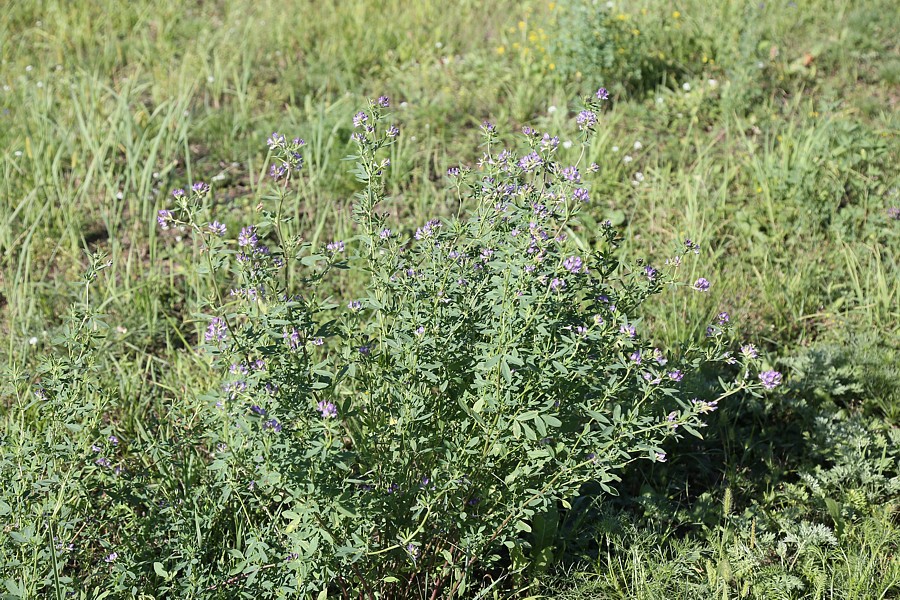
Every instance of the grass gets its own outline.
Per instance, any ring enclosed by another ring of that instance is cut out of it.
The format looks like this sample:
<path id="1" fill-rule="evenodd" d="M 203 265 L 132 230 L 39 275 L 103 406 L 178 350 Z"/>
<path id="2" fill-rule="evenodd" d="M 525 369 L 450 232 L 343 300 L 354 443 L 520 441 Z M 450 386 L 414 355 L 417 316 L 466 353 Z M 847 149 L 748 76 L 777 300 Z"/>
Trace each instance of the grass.
<path id="1" fill-rule="evenodd" d="M 112 261 L 99 290 L 111 330 L 105 361 L 107 381 L 131 402 L 116 411 L 114 427 L 127 436 L 152 439 L 155 427 L 171 427 L 172 400 L 203 388 L 211 376 L 189 349 L 202 331 L 196 317 L 212 292 L 187 265 L 195 258 L 174 232 L 158 232 L 154 218 L 172 190 L 202 179 L 213 184 L 216 208 L 231 230 L 250 220 L 263 194 L 266 136 L 276 129 L 308 140 L 304 181 L 287 206 L 295 232 L 314 242 L 351 238 L 350 199 L 357 186 L 341 159 L 349 153 L 350 117 L 366 98 L 385 93 L 394 99 L 403 134 L 392 152 L 390 221 L 407 233 L 431 217 L 456 213 L 456 198 L 442 174 L 478 156 L 476 127 L 486 118 L 507 129 L 527 124 L 574 141 L 575 97 L 605 83 L 616 100 L 585 159 L 600 164 L 587 228 L 573 232 L 586 246 L 594 243 L 592 225 L 609 218 L 624 231 L 623 254 L 660 262 L 673 244 L 691 236 L 705 248 L 690 274 L 714 282 L 710 295 L 661 302 L 647 317 L 662 344 L 704 335 L 706 325 L 722 309 L 789 374 L 790 386 L 773 406 L 739 405 L 725 410 L 702 445 L 671 451 L 685 456 L 652 473 L 626 472 L 621 498 L 596 509 L 604 517 L 584 541 L 558 541 L 558 568 L 575 570 L 563 590 L 545 576 L 543 593 L 578 598 L 740 597 L 889 598 L 900 593 L 895 465 L 878 471 L 878 452 L 862 453 L 859 464 L 811 447 L 811 439 L 853 441 L 884 436 L 883 456 L 896 456 L 900 395 L 892 374 L 900 365 L 900 224 L 886 210 L 900 205 L 898 123 L 900 18 L 887 0 L 770 2 L 638 1 L 605 9 L 586 2 L 458 2 L 451 11 L 438 2 L 295 2 L 225 0 L 188 7 L 172 0 L 79 3 L 48 0 L 7 3 L 0 9 L 0 329 L 5 339 L 0 358 L 10 374 L 29 372 L 40 353 L 50 352 L 89 251 L 103 249 Z M 789 541 L 805 522 L 843 533 L 805 549 Z M 847 470 L 823 496 L 816 487 L 837 465 Z M 855 503 L 838 484 L 855 477 L 864 499 Z M 359 284 L 347 277 L 336 284 L 336 295 Z M 857 437 L 839 437 L 847 422 L 858 428 Z M 12 405 L 12 386 L 5 386 L 0 404 Z M 734 506 L 720 510 L 726 488 Z"/>

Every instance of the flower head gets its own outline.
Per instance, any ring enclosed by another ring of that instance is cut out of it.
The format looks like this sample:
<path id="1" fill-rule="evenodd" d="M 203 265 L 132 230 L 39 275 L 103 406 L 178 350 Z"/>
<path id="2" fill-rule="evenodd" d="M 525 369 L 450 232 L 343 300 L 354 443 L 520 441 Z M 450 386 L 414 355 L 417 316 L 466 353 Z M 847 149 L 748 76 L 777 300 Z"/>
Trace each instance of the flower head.
<path id="1" fill-rule="evenodd" d="M 368 116 L 365 112 L 359 111 L 353 118 L 353 125 L 358 128 L 364 126 L 368 121 Z"/>
<path id="2" fill-rule="evenodd" d="M 697 279 L 697 281 L 693 284 L 693 288 L 698 291 L 705 292 L 709 290 L 711 283 L 706 279 L 702 277 Z"/>
<path id="3" fill-rule="evenodd" d="M 593 128 L 597 122 L 597 116 L 593 111 L 587 110 L 582 110 L 576 117 L 576 122 L 580 130 L 585 130 Z"/>
<path id="4" fill-rule="evenodd" d="M 598 100 L 608 100 L 609 96 L 608 92 L 605 87 L 600 87 L 596 93 L 595 95 Z"/>
<path id="5" fill-rule="evenodd" d="M 241 229 L 238 238 L 238 245 L 241 247 L 255 248 L 258 243 L 258 237 L 254 226 L 248 226 Z"/>
<path id="6" fill-rule="evenodd" d="M 781 384 L 783 378 L 781 373 L 773 370 L 769 370 L 760 373 L 758 376 L 763 385 L 767 390 L 771 390 Z"/>
<path id="7" fill-rule="evenodd" d="M 174 220 L 174 216 L 172 212 L 168 210 L 163 209 L 158 211 L 157 221 L 161 229 L 165 230 L 169 229 L 169 222 Z"/>
<path id="8" fill-rule="evenodd" d="M 219 317 L 213 317 L 205 333 L 205 340 L 209 343 L 226 341 L 227 333 L 227 325 L 224 319 Z"/>
<path id="9" fill-rule="evenodd" d="M 317 403 L 317 410 L 319 411 L 322 418 L 333 418 L 337 416 L 337 411 L 336 407 L 333 403 L 323 400 Z"/>
<path id="10" fill-rule="evenodd" d="M 226 226 L 218 221 L 214 221 L 208 225 L 208 228 L 211 233 L 218 236 L 222 236 L 226 234 L 227 230 Z"/>

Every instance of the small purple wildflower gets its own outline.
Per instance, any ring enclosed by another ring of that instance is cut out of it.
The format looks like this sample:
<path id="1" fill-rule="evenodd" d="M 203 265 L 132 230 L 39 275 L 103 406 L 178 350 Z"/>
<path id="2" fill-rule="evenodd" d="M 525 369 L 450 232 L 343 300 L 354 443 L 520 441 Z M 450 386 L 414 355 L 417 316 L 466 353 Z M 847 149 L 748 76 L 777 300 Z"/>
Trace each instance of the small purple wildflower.
<path id="1" fill-rule="evenodd" d="M 368 115 L 360 110 L 353 118 L 353 125 L 358 128 L 364 125 L 368 122 Z"/>
<path id="2" fill-rule="evenodd" d="M 250 408 L 251 412 L 257 415 L 262 416 L 266 416 L 267 412 L 266 410 L 261 407 L 257 405 L 252 405 Z"/>
<path id="3" fill-rule="evenodd" d="M 119 439 L 114 435 L 110 435 L 108 438 L 109 443 L 115 446 L 119 444 Z"/>
<path id="4" fill-rule="evenodd" d="M 296 329 L 292 329 L 290 333 L 286 331 L 283 334 L 283 338 L 287 343 L 291 350 L 295 350 L 299 348 L 301 344 L 300 334 Z"/>
<path id="5" fill-rule="evenodd" d="M 581 180 L 581 176 L 576 167 L 570 166 L 566 167 L 562 170 L 562 174 L 565 179 L 579 184 Z"/>
<path id="6" fill-rule="evenodd" d="M 667 457 L 665 452 L 660 452 L 655 454 L 655 458 L 657 462 L 667 462 Z"/>
<path id="7" fill-rule="evenodd" d="M 386 135 L 390 138 L 395 138 L 399 136 L 400 132 L 399 128 L 394 125 L 391 125 L 387 130 Z"/>
<path id="8" fill-rule="evenodd" d="M 211 233 L 220 237 L 226 234 L 227 230 L 226 226 L 218 221 L 214 221 L 208 225 L 208 228 Z"/>
<path id="9" fill-rule="evenodd" d="M 538 153 L 534 151 L 521 158 L 518 164 L 519 167 L 522 171 L 527 172 L 533 171 L 543 165 L 543 160 Z"/>
<path id="10" fill-rule="evenodd" d="M 101 458 L 96 459 L 95 463 L 100 466 L 107 468 L 111 468 L 111 464 L 108 458 L 104 457 L 99 457 Z"/>
<path id="11" fill-rule="evenodd" d="M 630 360 L 636 364 L 641 364 L 642 360 L 642 352 L 639 350 L 637 350 L 631 354 L 629 358 L 630 358 Z"/>
<path id="12" fill-rule="evenodd" d="M 711 402 L 704 401 L 697 398 L 695 398 L 691 401 L 694 406 L 696 406 L 701 413 L 706 413 L 715 411 L 718 407 L 718 399 Z"/>
<path id="13" fill-rule="evenodd" d="M 657 277 L 658 273 L 657 269 L 647 264 L 644 269 L 644 273 L 647 278 L 652 281 Z"/>
<path id="14" fill-rule="evenodd" d="M 563 267 L 567 270 L 572 273 L 577 273 L 581 272 L 586 269 L 584 267 L 583 261 L 580 257 L 576 256 L 570 256 L 564 260 Z"/>
<path id="15" fill-rule="evenodd" d="M 219 317 L 213 317 L 205 333 L 205 339 L 208 343 L 225 341 L 227 334 L 227 325 L 224 319 Z"/>
<path id="16" fill-rule="evenodd" d="M 384 240 L 389 238 L 393 235 L 391 229 L 386 228 L 381 230 L 379 237 Z"/>
<path id="17" fill-rule="evenodd" d="M 107 563 L 111 563 L 117 560 L 118 556 L 117 552 L 112 552 L 103 559 Z"/>
<path id="18" fill-rule="evenodd" d="M 890 219 L 896 220 L 900 220 L 900 207 L 891 207 L 887 209 L 887 214 Z"/>
<path id="19" fill-rule="evenodd" d="M 481 126 L 482 131 L 486 133 L 495 131 L 495 127 L 491 122 L 487 121 L 483 121 L 482 125 Z"/>
<path id="20" fill-rule="evenodd" d="M 425 329 L 423 326 L 419 326 L 415 331 L 416 336 L 420 336 L 424 334 L 425 333 Z"/>
<path id="21" fill-rule="evenodd" d="M 317 409 L 320 413 L 322 418 L 333 418 L 337 416 L 337 411 L 336 406 L 332 403 L 324 400 L 317 402 Z"/>
<path id="22" fill-rule="evenodd" d="M 678 425 L 676 421 L 677 417 L 678 416 L 676 411 L 672 411 L 667 415 L 666 420 L 672 425 L 673 429 L 673 430 L 677 429 Z"/>
<path id="23" fill-rule="evenodd" d="M 277 132 L 273 132 L 271 136 L 267 139 L 267 144 L 270 149 L 274 149 L 284 145 L 286 140 L 285 136 Z"/>
<path id="24" fill-rule="evenodd" d="M 583 188 L 578 188 L 573 191 L 573 198 L 580 202 L 585 202 L 585 203 L 589 201 L 589 194 L 587 190 Z"/>
<path id="25" fill-rule="evenodd" d="M 172 191 L 172 196 L 177 199 L 183 197 L 185 194 L 185 190 L 182 188 L 177 188 Z"/>
<path id="26" fill-rule="evenodd" d="M 258 237 L 254 226 L 248 226 L 241 229 L 238 238 L 238 245 L 241 247 L 247 247 L 254 248 L 258 243 Z"/>
<path id="27" fill-rule="evenodd" d="M 730 314 L 724 311 L 720 312 L 717 316 L 717 322 L 720 326 L 724 325 L 730 321 Z"/>
<path id="28" fill-rule="evenodd" d="M 608 100 L 609 98 L 609 94 L 607 90 L 603 87 L 600 87 L 596 93 L 596 98 L 599 100 Z"/>
<path id="29" fill-rule="evenodd" d="M 326 244 L 326 249 L 330 252 L 335 253 L 344 252 L 345 248 L 345 245 L 343 241 L 334 241 Z"/>
<path id="30" fill-rule="evenodd" d="M 447 173 L 448 177 L 457 177 L 461 174 L 461 169 L 458 167 L 452 167 L 448 168 Z"/>
<path id="31" fill-rule="evenodd" d="M 168 230 L 170 221 L 174 220 L 174 216 L 172 212 L 168 210 L 163 209 L 158 211 L 157 221 L 159 226 L 162 230 Z"/>
<path id="32" fill-rule="evenodd" d="M 632 325 L 622 325 L 620 328 L 620 333 L 624 334 L 631 338 L 634 338 L 636 334 L 636 328 Z"/>
<path id="33" fill-rule="evenodd" d="M 552 291 L 558 291 L 566 286 L 565 280 L 558 278 L 553 278 L 551 281 L 549 286 Z"/>
<path id="34" fill-rule="evenodd" d="M 551 136 L 545 132 L 541 141 L 541 148 L 545 150 L 555 150 L 558 146 L 560 141 L 558 136 Z"/>
<path id="35" fill-rule="evenodd" d="M 759 373 L 759 379 L 767 390 L 771 390 L 781 384 L 783 378 L 780 372 L 772 370 L 770 370 Z"/>
<path id="36" fill-rule="evenodd" d="M 263 429 L 270 429 L 276 433 L 280 433 L 282 430 L 282 425 L 275 419 L 273 418 L 266 421 L 263 425 Z"/>
<path id="37" fill-rule="evenodd" d="M 754 359 L 758 357 L 758 351 L 754 344 L 746 344 L 741 346 L 740 350 L 743 355 L 748 358 Z"/>
<path id="38" fill-rule="evenodd" d="M 678 382 L 682 381 L 684 374 L 681 370 L 677 369 L 668 373 L 668 377 L 673 381 Z"/>
<path id="39" fill-rule="evenodd" d="M 209 185 L 204 182 L 197 182 L 192 185 L 192 191 L 197 194 L 204 195 L 209 192 L 210 188 Z"/>
<path id="40" fill-rule="evenodd" d="M 709 281 L 702 277 L 697 279 L 697 280 L 693 285 L 694 289 L 701 292 L 705 292 L 709 290 L 711 285 Z"/>
<path id="41" fill-rule="evenodd" d="M 363 345 L 358 348 L 358 352 L 363 355 L 366 356 L 370 354 L 371 350 L 369 346 L 367 345 Z"/>
<path id="42" fill-rule="evenodd" d="M 356 312 L 361 310 L 362 308 L 362 303 L 357 300 L 353 300 L 355 301 L 350 301 L 348 304 L 348 308 L 351 310 Z"/>
<path id="43" fill-rule="evenodd" d="M 593 128 L 597 121 L 597 116 L 593 111 L 587 110 L 582 110 L 576 117 L 576 122 L 580 130 L 585 130 Z"/>
<path id="44" fill-rule="evenodd" d="M 388 108 L 390 105 L 389 97 L 382 95 L 376 100 L 376 104 L 381 107 L 384 108 Z"/>

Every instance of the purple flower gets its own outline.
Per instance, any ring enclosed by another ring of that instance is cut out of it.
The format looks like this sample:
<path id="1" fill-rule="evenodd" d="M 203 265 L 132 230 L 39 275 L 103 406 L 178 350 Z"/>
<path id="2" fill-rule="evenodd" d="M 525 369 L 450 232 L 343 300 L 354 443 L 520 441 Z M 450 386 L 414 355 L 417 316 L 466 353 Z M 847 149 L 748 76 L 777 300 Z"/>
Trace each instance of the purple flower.
<path id="1" fill-rule="evenodd" d="M 758 357 L 758 352 L 754 344 L 746 344 L 741 346 L 740 350 L 743 355 L 749 358 L 754 359 Z"/>
<path id="2" fill-rule="evenodd" d="M 107 563 L 111 563 L 118 559 L 118 555 L 116 552 L 112 552 L 103 559 Z"/>
<path id="3" fill-rule="evenodd" d="M 267 144 L 270 149 L 274 149 L 285 144 L 285 136 L 274 131 L 267 141 Z"/>
<path id="4" fill-rule="evenodd" d="M 425 329 L 422 325 L 415 330 L 415 334 L 418 336 L 420 336 L 424 334 L 425 333 Z"/>
<path id="5" fill-rule="evenodd" d="M 579 184 L 581 180 L 581 176 L 576 167 L 572 166 L 568 166 L 562 170 L 562 174 L 565 179 Z"/>
<path id="6" fill-rule="evenodd" d="M 644 267 L 644 273 L 650 281 L 654 280 L 658 274 L 658 270 L 649 265 Z"/>
<path id="7" fill-rule="evenodd" d="M 348 304 L 348 308 L 353 311 L 360 311 L 362 308 L 362 303 L 357 300 L 353 300 L 355 301 L 350 301 Z"/>
<path id="8" fill-rule="evenodd" d="M 596 98 L 599 100 L 608 100 L 609 96 L 608 92 L 604 87 L 600 87 L 596 93 Z"/>
<path id="9" fill-rule="evenodd" d="M 461 171 L 459 167 L 452 167 L 448 168 L 447 173 L 448 177 L 457 177 L 460 175 Z"/>
<path id="10" fill-rule="evenodd" d="M 630 355 L 630 360 L 634 362 L 636 364 L 641 364 L 642 360 L 642 354 L 640 350 L 637 350 Z"/>
<path id="11" fill-rule="evenodd" d="M 376 104 L 381 107 L 384 108 L 388 108 L 390 105 L 389 99 L 387 96 L 383 95 L 376 100 Z"/>
<path id="12" fill-rule="evenodd" d="M 328 251 L 333 253 L 344 252 L 345 248 L 345 245 L 343 241 L 334 241 L 327 244 L 326 248 Z"/>
<path id="13" fill-rule="evenodd" d="M 487 121 L 483 121 L 482 125 L 481 126 L 482 131 L 486 133 L 495 131 L 495 127 L 491 122 Z"/>
<path id="14" fill-rule="evenodd" d="M 701 292 L 705 292 L 709 290 L 710 286 L 710 282 L 702 277 L 697 279 L 697 280 L 693 285 L 694 289 Z"/>
<path id="15" fill-rule="evenodd" d="M 115 446 L 119 444 L 119 439 L 114 435 L 110 435 L 108 438 L 109 443 L 110 443 Z"/>
<path id="16" fill-rule="evenodd" d="M 111 464 L 108 458 L 104 457 L 99 457 L 101 458 L 96 459 L 95 463 L 100 466 L 107 468 L 111 468 Z"/>
<path id="17" fill-rule="evenodd" d="M 493 254 L 495 252 L 490 248 L 484 248 L 481 252 L 481 256 L 483 260 L 489 260 Z"/>
<path id="18" fill-rule="evenodd" d="M 573 191 L 573 198 L 580 202 L 589 202 L 589 194 L 587 190 L 583 188 L 578 188 Z"/>
<path id="19" fill-rule="evenodd" d="M 261 407 L 257 405 L 252 405 L 250 408 L 251 412 L 252 412 L 257 415 L 261 416 L 265 416 L 267 413 L 267 411 Z"/>
<path id="20" fill-rule="evenodd" d="M 423 227 L 417 229 L 415 236 L 415 240 L 421 240 L 432 236 L 435 232 L 435 230 L 442 227 L 442 223 L 437 219 L 432 219 L 427 222 Z"/>
<path id="21" fill-rule="evenodd" d="M 667 415 L 666 420 L 672 425 L 673 429 L 677 429 L 678 425 L 676 422 L 677 416 L 678 416 L 676 411 L 672 411 Z"/>
<path id="22" fill-rule="evenodd" d="M 773 370 L 769 370 L 759 373 L 759 379 L 765 388 L 769 390 L 773 389 L 782 383 L 782 373 Z"/>
<path id="23" fill-rule="evenodd" d="M 567 270 L 572 273 L 577 273 L 581 272 L 586 269 L 581 258 L 577 256 L 570 256 L 564 260 L 563 267 Z"/>
<path id="24" fill-rule="evenodd" d="M 894 220 L 900 220 L 900 207 L 892 207 L 887 209 L 887 213 L 888 217 Z"/>
<path id="25" fill-rule="evenodd" d="M 227 325 L 224 319 L 219 317 L 213 317 L 205 333 L 205 340 L 209 343 L 226 341 L 227 333 Z"/>
<path id="26" fill-rule="evenodd" d="M 534 151 L 521 158 L 518 164 L 519 167 L 522 171 L 527 172 L 533 171 L 543 165 L 543 160 L 538 153 Z"/>
<path id="27" fill-rule="evenodd" d="M 582 110 L 576 117 L 576 122 L 580 130 L 585 130 L 593 128 L 597 121 L 597 116 L 593 111 L 587 110 Z"/>
<path id="28" fill-rule="evenodd" d="M 322 418 L 333 418 L 337 416 L 337 411 L 335 406 L 333 403 L 323 400 L 317 403 L 317 409 L 320 413 Z"/>
<path id="29" fill-rule="evenodd" d="M 228 231 L 225 225 L 217 221 L 214 221 L 208 225 L 208 228 L 211 233 L 218 236 L 223 236 Z"/>
<path id="30" fill-rule="evenodd" d="M 398 137 L 400 132 L 399 128 L 394 125 L 391 125 L 387 130 L 386 135 L 390 138 L 394 138 Z"/>
<path id="31" fill-rule="evenodd" d="M 730 321 L 730 317 L 728 313 L 723 311 L 724 312 L 720 312 L 717 316 L 717 323 L 720 325 L 724 325 Z"/>
<path id="32" fill-rule="evenodd" d="M 200 195 L 203 195 L 210 191 L 209 185 L 203 182 L 197 182 L 192 185 L 192 191 Z"/>
<path id="33" fill-rule="evenodd" d="M 622 325 L 620 328 L 620 333 L 624 334 L 631 338 L 634 338 L 636 334 L 636 328 L 632 325 Z"/>
<path id="34" fill-rule="evenodd" d="M 381 231 L 379 235 L 382 240 L 387 239 L 391 237 L 392 236 L 392 232 L 390 229 L 386 228 L 382 230 Z"/>
<path id="35" fill-rule="evenodd" d="M 248 226 L 241 229 L 238 238 L 238 243 L 240 247 L 247 247 L 254 248 L 258 243 L 258 237 L 254 226 Z"/>
<path id="36" fill-rule="evenodd" d="M 553 278 L 550 283 L 550 289 L 553 291 L 557 291 L 565 287 L 567 283 L 563 279 L 557 278 Z"/>
<path id="37" fill-rule="evenodd" d="M 295 350 L 300 347 L 301 341 L 299 332 L 295 329 L 292 329 L 291 332 L 284 331 L 283 335 L 283 339 L 287 342 L 290 349 Z"/>
<path id="38" fill-rule="evenodd" d="M 558 146 L 560 141 L 558 136 L 551 137 L 549 134 L 545 133 L 541 141 L 541 148 L 545 150 L 555 150 Z"/>
<path id="39" fill-rule="evenodd" d="M 273 418 L 266 421 L 263 425 L 264 429 L 270 429 L 276 433 L 280 433 L 282 429 L 282 425 L 275 419 Z"/>
<path id="40" fill-rule="evenodd" d="M 353 118 L 353 125 L 358 128 L 364 125 L 368 122 L 368 117 L 366 113 L 359 111 Z"/>
<path id="41" fill-rule="evenodd" d="M 172 196 L 177 199 L 183 197 L 185 194 L 185 190 L 181 188 L 177 188 L 172 191 Z"/>
<path id="42" fill-rule="evenodd" d="M 699 412 L 703 413 L 714 412 L 717 408 L 718 400 L 710 402 L 704 401 L 696 398 L 691 401 L 694 406 L 698 408 Z"/>
<path id="43" fill-rule="evenodd" d="M 657 462 L 667 462 L 667 457 L 665 452 L 660 452 L 655 454 L 655 458 Z"/>
<path id="44" fill-rule="evenodd" d="M 169 229 L 169 222 L 175 219 L 172 212 L 168 210 L 163 209 L 158 211 L 157 219 L 159 226 L 163 231 Z"/>
<path id="45" fill-rule="evenodd" d="M 683 380 L 684 375 L 681 370 L 676 369 L 668 373 L 668 377 L 675 382 L 679 382 Z"/>

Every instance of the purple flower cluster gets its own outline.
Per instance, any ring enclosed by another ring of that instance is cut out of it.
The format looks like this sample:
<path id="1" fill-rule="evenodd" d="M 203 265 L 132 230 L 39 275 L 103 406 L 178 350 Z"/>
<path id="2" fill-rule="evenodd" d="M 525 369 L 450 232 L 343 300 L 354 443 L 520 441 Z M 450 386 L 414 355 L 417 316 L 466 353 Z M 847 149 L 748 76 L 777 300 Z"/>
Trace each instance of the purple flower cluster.
<path id="1" fill-rule="evenodd" d="M 225 341 L 227 334 L 227 325 L 224 319 L 219 317 L 213 317 L 205 333 L 205 339 L 207 343 L 221 342 Z"/>
<path id="2" fill-rule="evenodd" d="M 159 226 L 162 230 L 169 230 L 169 222 L 174 220 L 174 216 L 172 212 L 168 210 L 163 209 L 158 211 L 157 221 Z"/>
<path id="3" fill-rule="evenodd" d="M 887 209 L 887 214 L 890 219 L 896 220 L 900 220 L 900 207 L 891 207 Z"/>
<path id="4" fill-rule="evenodd" d="M 337 411 L 336 406 L 332 403 L 324 400 L 317 402 L 317 410 L 319 411 L 322 418 L 333 418 L 337 416 Z"/>
<path id="5" fill-rule="evenodd" d="M 226 226 L 218 221 L 214 221 L 208 225 L 208 229 L 213 235 L 220 236 L 224 236 L 227 232 Z"/>
<path id="6" fill-rule="evenodd" d="M 589 194 L 587 190 L 583 188 L 576 188 L 573 193 L 573 198 L 577 201 L 585 203 L 589 201 Z"/>
<path id="7" fill-rule="evenodd" d="M 258 243 L 258 237 L 254 226 L 248 226 L 241 229 L 238 238 L 238 245 L 241 247 L 255 248 Z"/>
<path id="8" fill-rule="evenodd" d="M 563 267 L 571 273 L 575 273 L 586 272 L 587 268 L 583 261 L 580 257 L 576 256 L 570 256 L 563 261 Z"/>
<path id="9" fill-rule="evenodd" d="M 561 173 L 565 179 L 579 184 L 581 180 L 581 176 L 577 168 L 573 166 L 569 166 L 564 168 Z"/>
<path id="10" fill-rule="evenodd" d="M 767 390 L 771 390 L 780 385 L 783 378 L 780 372 L 772 370 L 768 370 L 760 373 L 758 376 L 763 385 Z"/>
<path id="11" fill-rule="evenodd" d="M 600 87 L 596 93 L 596 98 L 599 100 L 604 100 L 604 101 L 609 99 L 609 94 L 607 90 L 603 87 Z"/>
<path id="12" fill-rule="evenodd" d="M 710 289 L 711 283 L 706 279 L 702 277 L 697 279 L 697 281 L 693 284 L 693 288 L 697 291 L 706 292 Z"/>
<path id="13" fill-rule="evenodd" d="M 580 130 L 587 130 L 593 128 L 597 122 L 597 115 L 593 111 L 587 110 L 582 110 L 576 117 L 576 122 Z"/>
<path id="14" fill-rule="evenodd" d="M 334 241 L 326 244 L 326 250 L 332 253 L 342 253 L 345 249 L 345 245 L 343 241 Z"/>
<path id="15" fill-rule="evenodd" d="M 368 116 L 365 112 L 359 111 L 353 118 L 353 123 L 354 127 L 358 128 L 364 126 L 368 121 Z"/>
<path id="16" fill-rule="evenodd" d="M 530 172 L 535 170 L 542 166 L 544 161 L 537 152 L 534 151 L 521 158 L 518 163 L 519 168 L 524 172 Z"/>
<path id="17" fill-rule="evenodd" d="M 436 230 L 442 227 L 441 221 L 437 219 L 433 219 L 428 221 L 425 225 L 417 229 L 415 236 L 415 240 L 421 240 L 433 236 Z"/>

